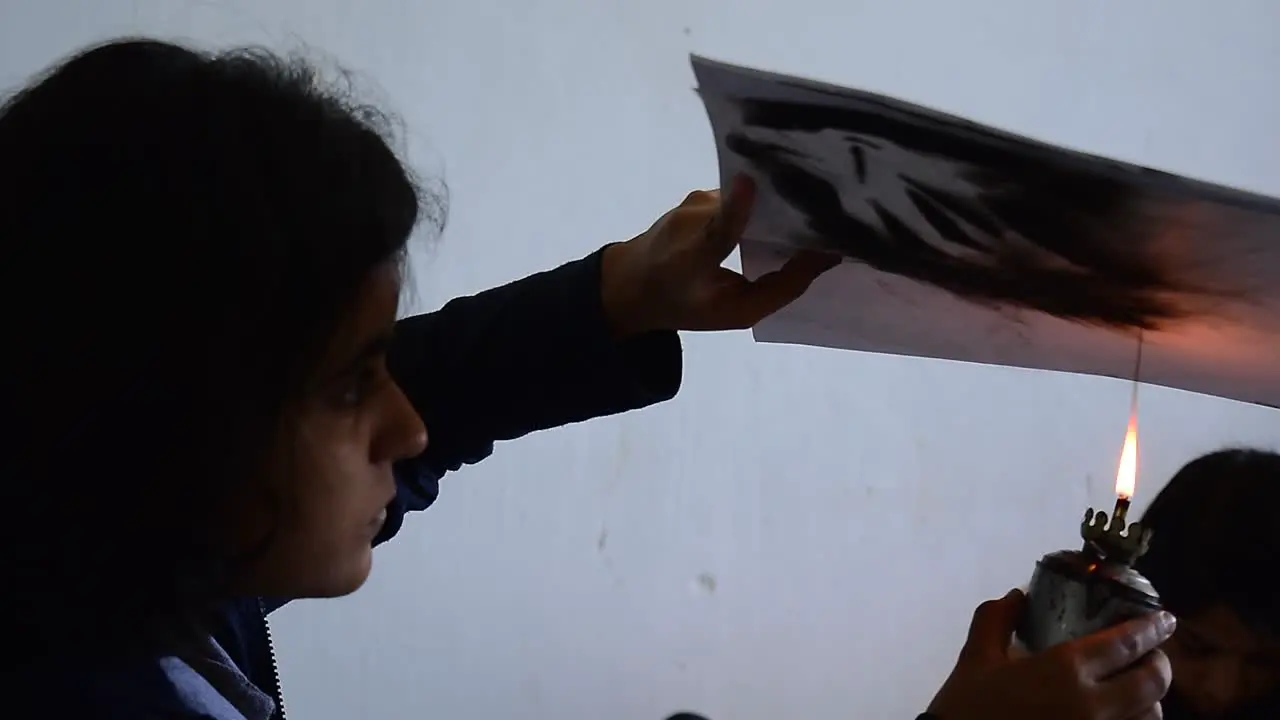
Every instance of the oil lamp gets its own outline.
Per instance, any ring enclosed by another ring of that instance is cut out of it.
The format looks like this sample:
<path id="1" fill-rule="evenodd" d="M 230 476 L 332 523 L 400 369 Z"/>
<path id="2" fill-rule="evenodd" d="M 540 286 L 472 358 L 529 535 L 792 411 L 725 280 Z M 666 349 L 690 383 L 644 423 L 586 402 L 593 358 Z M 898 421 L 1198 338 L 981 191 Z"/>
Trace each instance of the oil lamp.
<path id="1" fill-rule="evenodd" d="M 1138 453 L 1136 401 L 1125 436 L 1115 488 L 1117 499 L 1110 519 L 1104 511 L 1087 510 L 1079 532 L 1084 545 L 1078 550 L 1062 550 L 1044 555 L 1037 564 L 1027 591 L 1025 613 L 1017 631 L 1017 639 L 1029 651 L 1038 652 L 1058 644 L 1091 634 L 1105 628 L 1160 609 L 1160 598 L 1149 581 L 1131 566 L 1146 552 L 1151 532 L 1137 523 L 1126 525 L 1128 512 L 1136 483 Z"/>

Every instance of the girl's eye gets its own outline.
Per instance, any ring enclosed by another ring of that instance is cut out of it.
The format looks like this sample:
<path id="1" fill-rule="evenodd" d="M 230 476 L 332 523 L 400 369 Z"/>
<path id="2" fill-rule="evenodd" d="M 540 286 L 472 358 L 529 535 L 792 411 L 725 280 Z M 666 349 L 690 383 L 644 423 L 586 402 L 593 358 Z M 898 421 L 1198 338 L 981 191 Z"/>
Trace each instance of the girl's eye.
<path id="1" fill-rule="evenodd" d="M 380 371 L 376 368 L 371 366 L 363 369 L 353 377 L 349 378 L 345 384 L 340 388 L 338 399 L 340 405 L 346 408 L 355 408 L 360 406 L 377 390 L 380 383 Z"/>

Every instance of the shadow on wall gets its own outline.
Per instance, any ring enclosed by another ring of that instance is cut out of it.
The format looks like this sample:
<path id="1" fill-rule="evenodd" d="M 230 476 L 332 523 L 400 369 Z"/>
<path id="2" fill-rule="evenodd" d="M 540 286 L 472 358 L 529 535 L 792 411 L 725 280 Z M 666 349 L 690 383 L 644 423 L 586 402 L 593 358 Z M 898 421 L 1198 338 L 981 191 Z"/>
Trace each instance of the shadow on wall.
<path id="1" fill-rule="evenodd" d="M 800 243 L 842 255 L 880 270 L 934 286 L 972 303 L 1040 311 L 1065 320 L 1122 331 L 1164 330 L 1180 321 L 1215 316 L 1213 307 L 1222 300 L 1244 300 L 1243 293 L 1210 286 L 1176 263 L 1171 248 L 1161 246 L 1159 229 L 1144 221 L 1144 201 L 1177 202 L 1154 195 L 1132 182 L 1033 155 L 1015 146 L 920 123 L 910 124 L 870 111 L 773 100 L 738 99 L 743 124 L 724 144 L 767 178 L 777 194 L 805 219 Z M 805 152 L 803 140 L 821 132 L 837 138 L 844 152 L 834 154 L 848 165 L 832 170 L 831 151 Z"/>

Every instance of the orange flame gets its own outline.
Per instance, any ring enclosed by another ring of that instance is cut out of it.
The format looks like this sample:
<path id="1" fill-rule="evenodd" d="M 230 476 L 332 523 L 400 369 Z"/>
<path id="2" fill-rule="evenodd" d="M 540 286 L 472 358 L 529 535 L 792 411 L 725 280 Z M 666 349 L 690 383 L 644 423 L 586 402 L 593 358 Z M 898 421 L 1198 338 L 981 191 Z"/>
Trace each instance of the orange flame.
<path id="1" fill-rule="evenodd" d="M 1123 499 L 1131 499 L 1135 491 L 1138 460 L 1138 436 L 1137 415 L 1136 411 L 1131 413 L 1123 445 L 1115 487 L 1116 495 Z"/>

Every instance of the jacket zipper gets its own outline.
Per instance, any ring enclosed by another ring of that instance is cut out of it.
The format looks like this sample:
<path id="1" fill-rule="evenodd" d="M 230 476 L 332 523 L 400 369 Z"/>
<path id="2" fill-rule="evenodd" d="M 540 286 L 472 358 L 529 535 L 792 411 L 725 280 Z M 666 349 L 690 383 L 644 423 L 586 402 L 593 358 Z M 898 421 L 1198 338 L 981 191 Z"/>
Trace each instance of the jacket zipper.
<path id="1" fill-rule="evenodd" d="M 269 668 L 269 673 L 261 680 L 268 686 L 263 688 L 272 698 L 275 704 L 275 709 L 270 720 L 286 720 L 284 704 L 281 688 L 279 670 L 265 605 L 260 599 L 258 605 L 262 635 L 265 642 L 265 659 Z"/>

